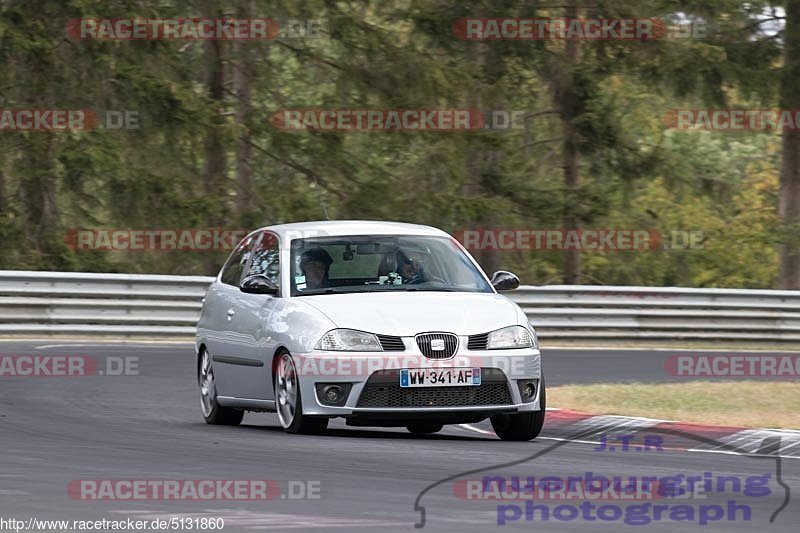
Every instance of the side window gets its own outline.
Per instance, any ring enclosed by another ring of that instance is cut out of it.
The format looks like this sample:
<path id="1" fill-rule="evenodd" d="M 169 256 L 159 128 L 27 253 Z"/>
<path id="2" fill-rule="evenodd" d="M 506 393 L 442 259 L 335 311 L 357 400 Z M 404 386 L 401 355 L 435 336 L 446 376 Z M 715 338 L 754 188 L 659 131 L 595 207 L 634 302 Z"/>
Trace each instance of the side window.
<path id="1" fill-rule="evenodd" d="M 266 276 L 278 286 L 280 283 L 280 265 L 279 261 L 280 251 L 279 243 L 277 237 L 272 233 L 268 232 L 264 232 L 260 241 L 254 248 L 253 257 L 247 276 L 259 274 Z"/>
<path id="2" fill-rule="evenodd" d="M 243 241 L 230 256 L 223 269 L 221 276 L 221 281 L 226 284 L 238 287 L 242 278 L 243 271 L 246 266 L 250 256 L 250 246 L 252 242 L 252 236 Z"/>

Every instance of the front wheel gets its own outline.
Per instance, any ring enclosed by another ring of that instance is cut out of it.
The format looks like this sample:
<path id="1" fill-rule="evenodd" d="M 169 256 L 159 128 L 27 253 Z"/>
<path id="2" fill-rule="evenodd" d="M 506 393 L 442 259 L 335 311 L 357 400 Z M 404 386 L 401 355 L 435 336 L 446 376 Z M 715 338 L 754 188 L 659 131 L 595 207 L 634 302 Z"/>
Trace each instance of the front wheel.
<path id="1" fill-rule="evenodd" d="M 544 377 L 542 377 L 540 384 L 540 410 L 536 411 L 513 414 L 495 415 L 490 418 L 492 426 L 495 432 L 502 440 L 511 441 L 528 441 L 537 437 L 540 433 L 544 424 L 546 410 L 546 393 Z"/>
<path id="2" fill-rule="evenodd" d="M 208 352 L 204 349 L 198 371 L 198 380 L 200 391 L 201 409 L 205 420 L 207 424 L 216 425 L 239 425 L 243 419 L 244 411 L 220 406 L 217 400 L 217 396 L 214 375 L 211 361 L 211 357 Z"/>
<path id="3" fill-rule="evenodd" d="M 303 415 L 302 401 L 299 378 L 293 359 L 288 352 L 284 352 L 279 355 L 276 367 L 274 383 L 276 402 L 276 408 L 281 425 L 287 433 L 312 434 L 323 432 L 327 428 L 328 418 L 316 418 Z"/>

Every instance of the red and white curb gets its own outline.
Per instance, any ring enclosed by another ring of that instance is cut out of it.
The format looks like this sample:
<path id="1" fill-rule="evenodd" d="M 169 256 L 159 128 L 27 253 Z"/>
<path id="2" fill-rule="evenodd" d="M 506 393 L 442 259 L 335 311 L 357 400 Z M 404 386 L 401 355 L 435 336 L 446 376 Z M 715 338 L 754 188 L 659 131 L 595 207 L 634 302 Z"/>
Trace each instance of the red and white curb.
<path id="1" fill-rule="evenodd" d="M 632 437 L 630 447 L 638 452 L 644 437 L 659 437 L 663 443 L 663 449 L 681 451 L 790 458 L 800 458 L 800 431 L 780 429 L 750 429 L 685 423 L 647 418 L 612 415 L 596 415 L 574 411 L 549 408 L 544 428 L 537 440 L 565 441 L 600 446 L 621 437 Z M 493 431 L 468 424 L 461 424 L 463 429 L 486 435 L 494 435 Z"/>

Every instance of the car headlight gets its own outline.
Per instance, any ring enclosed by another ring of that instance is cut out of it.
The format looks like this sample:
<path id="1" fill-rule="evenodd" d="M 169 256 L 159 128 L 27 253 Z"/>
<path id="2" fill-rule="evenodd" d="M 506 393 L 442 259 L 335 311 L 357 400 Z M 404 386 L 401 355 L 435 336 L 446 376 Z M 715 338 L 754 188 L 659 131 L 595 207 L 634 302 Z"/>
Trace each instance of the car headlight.
<path id="1" fill-rule="evenodd" d="M 507 349 L 535 347 L 534 339 L 528 330 L 521 326 L 511 326 L 489 333 L 487 345 L 487 349 Z"/>
<path id="2" fill-rule="evenodd" d="M 376 336 L 373 334 L 355 330 L 345 329 L 336 329 L 328 332 L 324 335 L 316 345 L 315 349 L 329 351 L 382 351 L 382 347 Z"/>

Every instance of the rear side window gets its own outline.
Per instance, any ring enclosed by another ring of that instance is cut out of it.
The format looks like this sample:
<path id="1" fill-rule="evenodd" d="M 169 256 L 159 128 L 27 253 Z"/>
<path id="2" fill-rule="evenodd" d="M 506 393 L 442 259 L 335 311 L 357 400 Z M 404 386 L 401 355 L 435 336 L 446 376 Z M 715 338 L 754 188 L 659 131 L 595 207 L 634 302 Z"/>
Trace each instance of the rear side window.
<path id="1" fill-rule="evenodd" d="M 250 257 L 250 245 L 252 241 L 252 237 L 248 237 L 236 248 L 227 261 L 222 271 L 221 277 L 221 281 L 226 284 L 235 286 L 239 286 L 243 273 Z"/>

